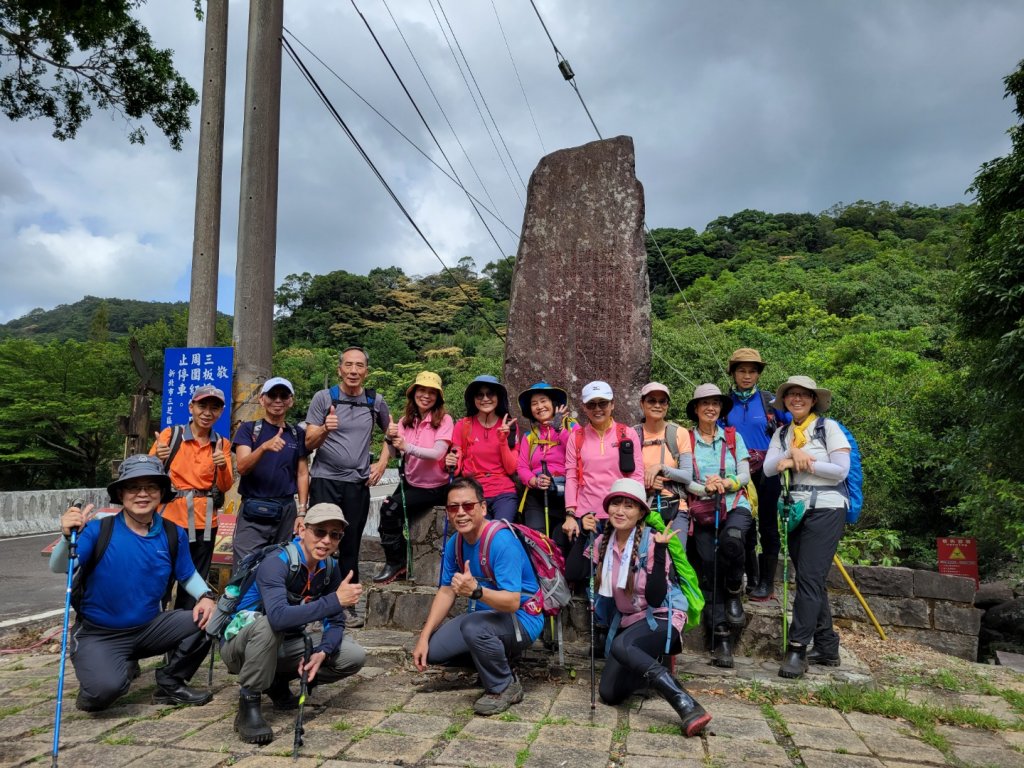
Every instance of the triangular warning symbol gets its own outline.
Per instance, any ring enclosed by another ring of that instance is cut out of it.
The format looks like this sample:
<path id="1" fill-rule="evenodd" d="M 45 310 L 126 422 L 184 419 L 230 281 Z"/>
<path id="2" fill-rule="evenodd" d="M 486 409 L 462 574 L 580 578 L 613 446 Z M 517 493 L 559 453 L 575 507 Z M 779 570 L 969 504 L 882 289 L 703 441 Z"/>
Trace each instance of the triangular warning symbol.
<path id="1" fill-rule="evenodd" d="M 955 547 L 949 556 L 953 560 L 963 560 L 966 558 L 959 547 Z"/>

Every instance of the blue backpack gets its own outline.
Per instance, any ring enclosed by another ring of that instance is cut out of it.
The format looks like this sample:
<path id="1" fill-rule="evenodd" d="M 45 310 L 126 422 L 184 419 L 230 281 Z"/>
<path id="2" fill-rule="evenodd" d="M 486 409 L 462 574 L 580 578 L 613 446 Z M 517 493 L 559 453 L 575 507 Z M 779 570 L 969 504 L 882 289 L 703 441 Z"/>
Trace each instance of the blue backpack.
<path id="1" fill-rule="evenodd" d="M 845 493 L 849 501 L 849 505 L 846 512 L 846 523 L 851 525 L 858 522 L 864 504 L 863 483 L 864 478 L 861 455 L 858 444 L 850 430 L 842 423 L 834 420 L 850 444 L 850 468 L 844 483 Z M 819 416 L 815 423 L 813 437 L 827 447 L 825 436 L 825 416 Z M 786 435 L 790 425 L 786 424 L 781 429 L 780 437 L 781 445 L 785 446 Z"/>

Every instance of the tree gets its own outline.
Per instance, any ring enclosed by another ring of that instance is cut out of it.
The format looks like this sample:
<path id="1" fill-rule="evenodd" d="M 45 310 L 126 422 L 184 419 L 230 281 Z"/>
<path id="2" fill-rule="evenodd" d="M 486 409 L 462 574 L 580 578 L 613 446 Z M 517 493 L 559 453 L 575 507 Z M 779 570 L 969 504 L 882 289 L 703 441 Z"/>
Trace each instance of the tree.
<path id="1" fill-rule="evenodd" d="M 493 287 L 493 296 L 500 301 L 506 301 L 510 299 L 515 260 L 515 256 L 508 256 L 501 260 L 489 262 L 483 269 L 483 274 Z"/>
<path id="2" fill-rule="evenodd" d="M 198 103 L 198 95 L 173 66 L 171 50 L 156 48 L 147 29 L 130 14 L 146 0 L 0 0 L 0 61 L 14 69 L 0 76 L 0 107 L 11 120 L 46 118 L 54 123 L 53 137 L 63 140 L 74 138 L 82 123 L 92 115 L 91 103 L 125 117 L 131 129 L 127 135 L 131 143 L 144 143 L 148 132 L 138 121 L 147 115 L 164 134 L 174 149 L 181 150 L 183 135 L 190 129 L 189 108 Z"/>

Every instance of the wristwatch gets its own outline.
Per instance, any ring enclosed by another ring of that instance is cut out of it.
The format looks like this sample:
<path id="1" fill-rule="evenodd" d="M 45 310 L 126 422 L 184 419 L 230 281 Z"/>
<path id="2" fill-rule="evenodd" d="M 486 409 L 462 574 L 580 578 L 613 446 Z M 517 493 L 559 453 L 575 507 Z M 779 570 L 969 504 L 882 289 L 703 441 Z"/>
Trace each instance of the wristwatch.
<path id="1" fill-rule="evenodd" d="M 479 601 L 483 595 L 483 588 L 478 585 L 472 592 L 470 595 L 470 599 Z"/>

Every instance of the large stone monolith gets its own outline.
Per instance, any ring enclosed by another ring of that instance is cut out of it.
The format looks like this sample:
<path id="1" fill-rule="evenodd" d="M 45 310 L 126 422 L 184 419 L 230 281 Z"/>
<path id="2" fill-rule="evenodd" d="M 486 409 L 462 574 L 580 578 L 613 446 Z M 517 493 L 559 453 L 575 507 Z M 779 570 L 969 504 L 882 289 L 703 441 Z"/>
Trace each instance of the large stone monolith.
<path id="1" fill-rule="evenodd" d="M 643 229 L 644 203 L 642 186 L 635 176 L 635 158 L 632 138 L 622 136 L 552 153 L 543 158 L 531 176 L 522 234 L 513 276 L 504 369 L 505 381 L 514 405 L 517 394 L 541 378 L 569 390 L 571 409 L 582 413 L 579 397 L 582 386 L 595 378 L 609 381 L 615 393 L 615 419 L 630 424 L 639 420 L 638 392 L 650 374 L 651 346 L 650 302 Z"/>

